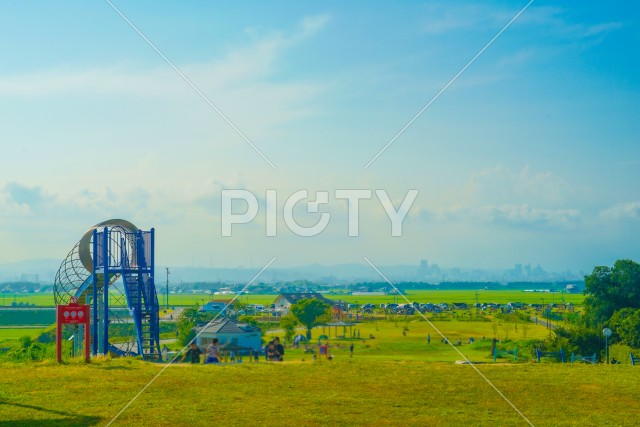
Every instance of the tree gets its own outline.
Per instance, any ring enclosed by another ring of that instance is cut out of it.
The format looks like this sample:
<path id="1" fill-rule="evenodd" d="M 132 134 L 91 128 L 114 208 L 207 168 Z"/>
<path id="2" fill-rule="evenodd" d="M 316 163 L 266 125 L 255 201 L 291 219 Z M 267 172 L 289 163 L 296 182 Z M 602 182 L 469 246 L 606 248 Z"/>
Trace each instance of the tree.
<path id="1" fill-rule="evenodd" d="M 177 324 L 178 341 L 183 345 L 187 345 L 195 336 L 193 328 L 199 324 L 203 324 L 208 322 L 213 318 L 213 314 L 207 313 L 199 312 L 199 306 L 185 308 L 178 317 Z"/>
<path id="2" fill-rule="evenodd" d="M 527 338 L 527 334 L 530 328 L 528 322 L 525 321 L 521 326 L 523 337 L 525 341 Z"/>
<path id="3" fill-rule="evenodd" d="M 623 343 L 631 347 L 636 348 L 640 347 L 640 309 L 624 308 L 622 310 L 616 311 L 610 319 L 608 324 Z"/>
<path id="4" fill-rule="evenodd" d="M 513 324 L 506 322 L 503 325 L 504 335 L 504 339 L 505 341 L 509 339 L 509 335 L 512 328 L 513 328 Z"/>
<path id="5" fill-rule="evenodd" d="M 246 311 L 248 304 L 247 302 L 240 301 L 240 299 L 236 299 L 227 309 L 227 311 L 226 316 L 232 319 L 237 320 L 240 315 Z"/>
<path id="6" fill-rule="evenodd" d="M 290 343 L 292 341 L 295 334 L 296 327 L 298 323 L 298 319 L 292 314 L 288 314 L 280 318 L 280 327 L 286 332 L 284 337 L 286 341 Z"/>
<path id="7" fill-rule="evenodd" d="M 587 322 L 592 326 L 598 326 L 608 321 L 615 312 L 624 308 L 640 308 L 640 264 L 630 260 L 617 260 L 612 268 L 601 266 L 595 267 L 591 275 L 585 276 L 585 292 L 588 296 L 585 300 Z"/>
<path id="8" fill-rule="evenodd" d="M 550 348 L 557 349 L 562 347 L 567 353 L 573 352 L 585 355 L 590 355 L 594 353 L 598 353 L 604 349 L 604 343 L 602 333 L 596 329 L 583 326 L 571 326 L 569 327 L 558 327 L 554 330 L 554 334 L 550 335 L 546 340 L 549 344 Z"/>
<path id="9" fill-rule="evenodd" d="M 244 315 L 240 315 L 237 320 L 241 323 L 243 323 L 256 327 L 258 326 L 258 322 L 256 318 L 254 316 Z"/>
<path id="10" fill-rule="evenodd" d="M 311 339 L 311 329 L 320 324 L 327 319 L 326 315 L 330 316 L 331 307 L 327 304 L 317 299 L 302 299 L 291 306 L 291 312 L 299 322 L 307 328 L 307 338 Z"/>

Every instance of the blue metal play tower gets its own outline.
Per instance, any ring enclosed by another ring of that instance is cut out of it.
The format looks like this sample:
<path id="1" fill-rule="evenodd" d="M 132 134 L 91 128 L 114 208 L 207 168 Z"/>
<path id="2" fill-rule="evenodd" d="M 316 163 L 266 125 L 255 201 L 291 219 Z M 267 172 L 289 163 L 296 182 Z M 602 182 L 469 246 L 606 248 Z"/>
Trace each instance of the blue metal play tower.
<path id="1" fill-rule="evenodd" d="M 112 278 L 118 275 L 122 278 L 127 303 L 135 325 L 137 346 L 137 351 L 132 352 L 147 358 L 160 358 L 159 335 L 159 308 L 154 279 L 154 229 L 147 231 L 127 231 L 124 227 L 116 226 L 111 228 L 106 227 L 101 231 L 93 230 L 93 272 L 92 276 L 93 308 L 93 335 L 101 338 L 101 347 L 97 339 L 93 341 L 94 354 L 98 353 L 98 348 L 109 349 L 117 353 L 125 353 L 121 348 L 109 345 L 109 292 L 99 292 L 105 282 L 104 277 Z M 100 320 L 99 312 L 103 314 Z"/>
<path id="2" fill-rule="evenodd" d="M 110 352 L 122 355 L 140 355 L 146 360 L 161 360 L 159 337 L 159 307 L 154 278 L 155 263 L 154 238 L 154 229 L 147 231 L 140 230 L 128 221 L 120 220 L 109 220 L 92 227 L 76 245 L 63 262 L 56 277 L 55 290 L 56 304 L 65 303 L 69 296 L 77 297 L 79 302 L 91 304 L 92 353 L 96 355 Z M 131 342 L 114 344 L 109 341 L 110 333 L 116 325 L 124 326 L 118 330 L 118 336 L 123 336 L 123 331 L 130 330 L 131 323 L 135 332 Z M 116 283 L 118 278 L 122 278 L 122 283 Z"/>

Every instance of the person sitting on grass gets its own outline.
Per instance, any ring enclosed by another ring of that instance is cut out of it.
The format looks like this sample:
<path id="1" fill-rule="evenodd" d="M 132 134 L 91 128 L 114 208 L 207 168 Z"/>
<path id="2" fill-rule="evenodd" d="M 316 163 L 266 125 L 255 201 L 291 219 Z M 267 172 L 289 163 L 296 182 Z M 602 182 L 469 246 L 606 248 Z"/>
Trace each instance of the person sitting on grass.
<path id="1" fill-rule="evenodd" d="M 279 337 L 275 337 L 273 342 L 274 344 L 274 352 L 275 352 L 274 356 L 274 360 L 277 361 L 283 361 L 283 359 L 285 351 L 283 346 L 280 342 L 280 341 Z"/>
<path id="2" fill-rule="evenodd" d="M 219 338 L 213 338 L 212 343 L 207 348 L 207 357 L 204 364 L 212 363 L 216 364 L 220 362 L 220 353 Z"/>
<path id="3" fill-rule="evenodd" d="M 276 360 L 275 358 L 276 354 L 275 345 L 273 341 L 270 341 L 267 346 L 265 351 L 266 355 L 267 361 L 272 361 Z"/>
<path id="4" fill-rule="evenodd" d="M 181 360 L 182 363 L 186 358 L 190 358 L 190 362 L 193 364 L 199 364 L 200 362 L 200 356 L 202 352 L 198 347 L 195 342 L 191 342 L 189 350 L 185 353 Z"/>

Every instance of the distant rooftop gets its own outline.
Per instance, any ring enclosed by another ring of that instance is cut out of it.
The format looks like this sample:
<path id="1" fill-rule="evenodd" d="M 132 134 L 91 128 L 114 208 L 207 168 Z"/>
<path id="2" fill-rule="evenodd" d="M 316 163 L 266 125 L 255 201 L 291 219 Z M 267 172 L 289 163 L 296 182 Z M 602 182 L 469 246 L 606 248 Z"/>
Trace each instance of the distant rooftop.
<path id="1" fill-rule="evenodd" d="M 221 317 L 206 325 L 193 328 L 197 333 L 202 332 L 226 334 L 260 333 L 262 329 L 245 323 L 241 323 L 229 318 Z"/>

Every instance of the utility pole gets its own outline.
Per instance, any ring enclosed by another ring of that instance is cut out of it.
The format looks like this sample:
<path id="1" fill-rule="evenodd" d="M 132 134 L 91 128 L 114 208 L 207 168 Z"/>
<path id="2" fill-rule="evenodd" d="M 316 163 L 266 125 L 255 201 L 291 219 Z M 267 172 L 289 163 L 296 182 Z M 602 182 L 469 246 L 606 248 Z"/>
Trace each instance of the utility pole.
<path id="1" fill-rule="evenodd" d="M 167 266 L 166 269 L 166 308 L 168 311 L 169 307 L 169 275 L 171 274 L 169 269 Z"/>

